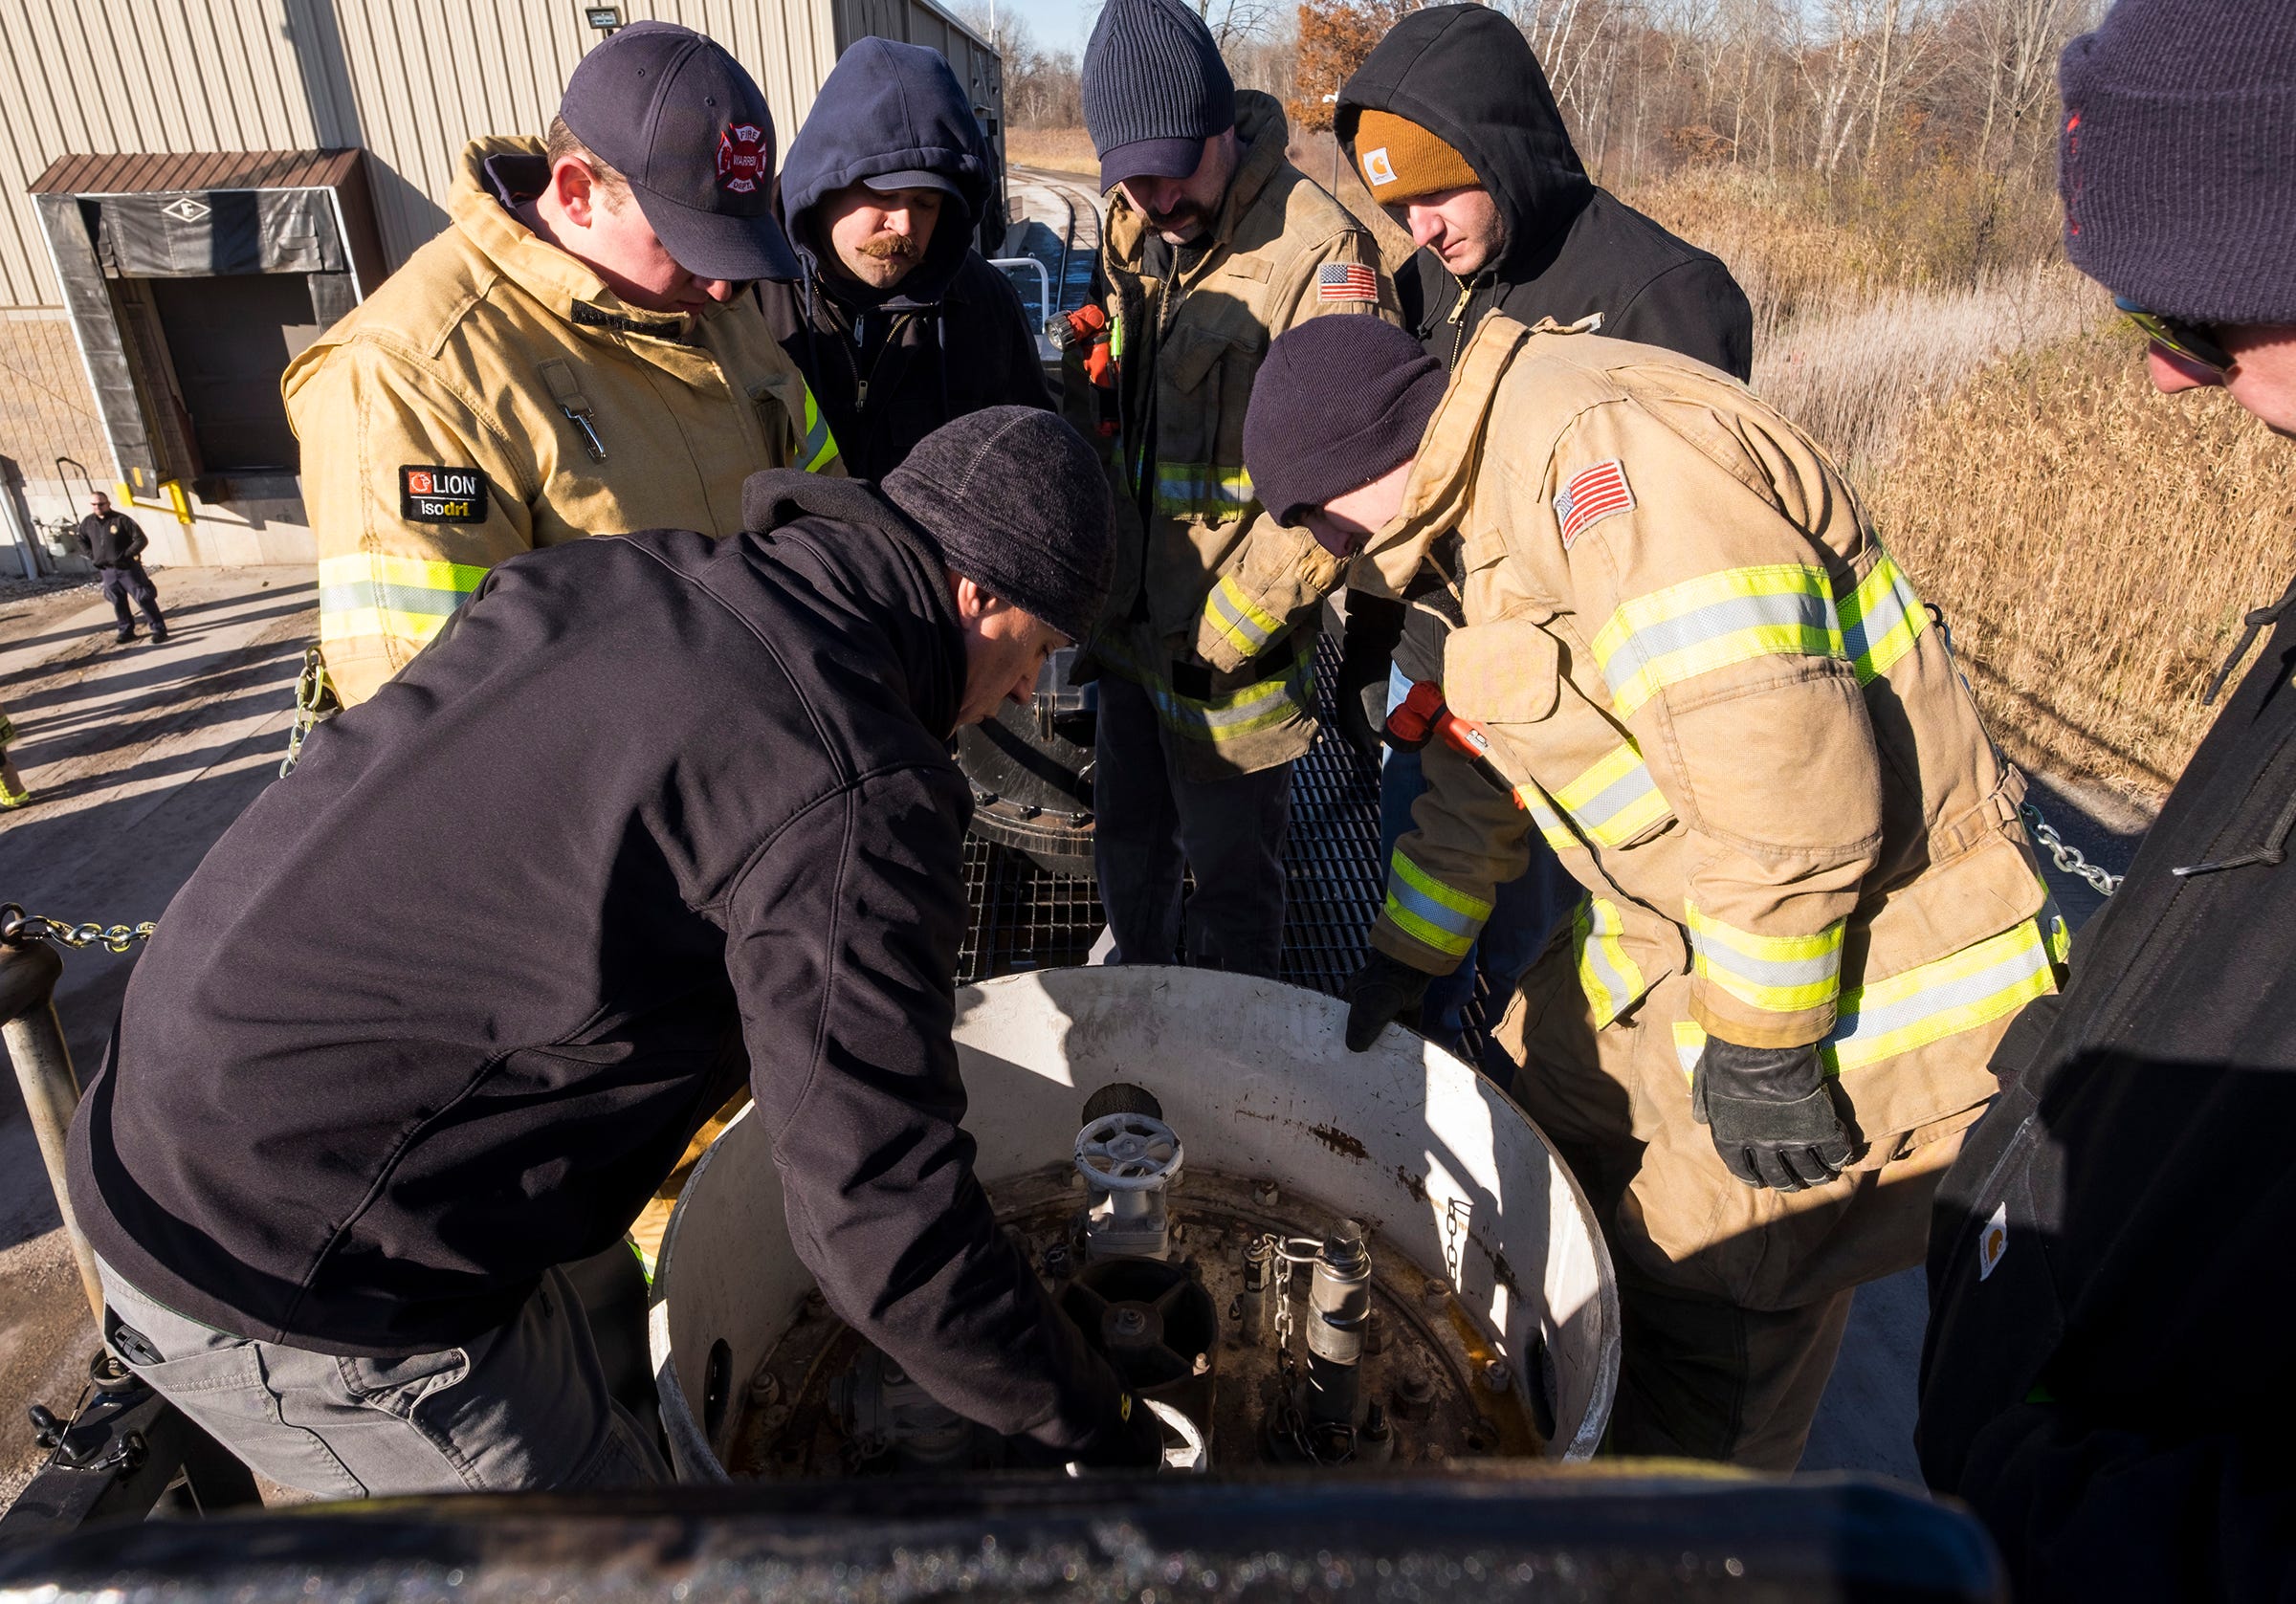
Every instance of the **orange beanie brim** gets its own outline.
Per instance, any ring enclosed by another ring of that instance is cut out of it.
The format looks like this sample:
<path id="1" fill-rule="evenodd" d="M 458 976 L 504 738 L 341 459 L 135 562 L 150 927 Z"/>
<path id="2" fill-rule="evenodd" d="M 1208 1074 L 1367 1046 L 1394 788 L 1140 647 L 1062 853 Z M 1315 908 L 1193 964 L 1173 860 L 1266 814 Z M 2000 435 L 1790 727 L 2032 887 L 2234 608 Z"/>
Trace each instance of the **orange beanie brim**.
<path id="1" fill-rule="evenodd" d="M 1365 109 L 1359 117 L 1354 140 L 1358 173 L 1376 203 L 1387 205 L 1459 187 L 1481 187 L 1482 181 L 1457 150 L 1425 128 L 1397 115 L 1379 109 Z"/>

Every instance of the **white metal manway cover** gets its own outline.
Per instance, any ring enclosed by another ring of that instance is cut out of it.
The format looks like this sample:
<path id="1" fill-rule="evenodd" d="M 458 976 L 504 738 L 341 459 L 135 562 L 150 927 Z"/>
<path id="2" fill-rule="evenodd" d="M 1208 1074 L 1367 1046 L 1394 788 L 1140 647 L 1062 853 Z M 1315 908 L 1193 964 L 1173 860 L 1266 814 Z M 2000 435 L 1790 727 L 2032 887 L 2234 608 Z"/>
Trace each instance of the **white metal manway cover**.
<path id="1" fill-rule="evenodd" d="M 1462 1062 L 1412 1034 L 1393 1027 L 1364 1055 L 1344 1050 L 1344 1002 L 1293 986 L 1203 970 L 1130 966 L 1062 969 L 1014 976 L 959 991 L 956 1036 L 983 1182 L 1060 1163 L 1071 1154 L 1084 1099 L 1108 1081 L 1130 1080 L 1149 1088 L 1186 1144 L 1189 1168 L 1275 1180 L 1373 1225 L 1376 1241 L 1448 1280 L 1461 1302 L 1489 1328 L 1520 1390 L 1537 1380 L 1522 1358 L 1542 1341 L 1554 1365 L 1556 1429 L 1548 1454 L 1570 1461 L 1591 1456 L 1606 1426 L 1619 1371 L 1619 1307 L 1611 1263 L 1589 1207 L 1561 1160 L 1517 1105 Z M 654 1285 L 650 1335 L 666 1430 L 681 1478 L 724 1480 L 719 1458 L 739 1413 L 739 1392 L 786 1329 L 813 1280 L 790 1248 L 777 1167 L 762 1127 L 743 1112 L 696 1165 L 667 1231 Z M 732 1399 L 709 1432 L 701 1420 L 708 1353 L 723 1340 Z"/>

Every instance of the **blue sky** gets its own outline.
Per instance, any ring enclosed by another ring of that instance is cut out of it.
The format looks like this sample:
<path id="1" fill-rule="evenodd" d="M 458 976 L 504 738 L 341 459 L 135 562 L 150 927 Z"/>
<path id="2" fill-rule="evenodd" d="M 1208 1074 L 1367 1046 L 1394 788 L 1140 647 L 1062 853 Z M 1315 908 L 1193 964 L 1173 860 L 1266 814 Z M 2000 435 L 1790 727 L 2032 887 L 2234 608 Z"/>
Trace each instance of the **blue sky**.
<path id="1" fill-rule="evenodd" d="M 1081 55 L 1097 9 L 1094 0 L 996 0 L 1000 15 L 1012 11 L 1025 16 L 1032 35 L 1039 47 L 1048 50 L 1068 50 Z"/>

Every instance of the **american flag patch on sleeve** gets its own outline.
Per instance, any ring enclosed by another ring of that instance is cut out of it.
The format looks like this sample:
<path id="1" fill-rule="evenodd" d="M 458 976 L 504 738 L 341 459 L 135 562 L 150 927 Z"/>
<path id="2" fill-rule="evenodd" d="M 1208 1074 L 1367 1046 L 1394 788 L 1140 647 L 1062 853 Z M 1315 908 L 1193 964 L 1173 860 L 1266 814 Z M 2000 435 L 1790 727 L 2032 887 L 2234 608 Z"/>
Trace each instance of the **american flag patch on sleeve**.
<path id="1" fill-rule="evenodd" d="M 1637 504 L 1619 459 L 1612 459 L 1577 472 L 1555 497 L 1554 506 L 1566 550 L 1587 527 L 1608 516 L 1632 510 Z"/>
<path id="2" fill-rule="evenodd" d="M 1354 263 L 1329 263 L 1318 267 L 1317 283 L 1318 301 L 1375 301 L 1379 298 L 1376 273 L 1371 266 Z"/>

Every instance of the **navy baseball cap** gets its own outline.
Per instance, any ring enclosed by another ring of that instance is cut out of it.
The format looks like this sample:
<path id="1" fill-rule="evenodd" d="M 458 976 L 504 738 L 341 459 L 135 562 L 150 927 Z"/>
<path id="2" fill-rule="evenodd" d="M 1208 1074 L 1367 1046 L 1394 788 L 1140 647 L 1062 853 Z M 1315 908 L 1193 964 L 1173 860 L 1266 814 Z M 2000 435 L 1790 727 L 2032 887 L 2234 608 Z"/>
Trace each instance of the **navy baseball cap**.
<path id="1" fill-rule="evenodd" d="M 593 48 L 576 68 L 562 99 L 560 116 L 582 143 L 628 179 L 642 214 L 677 265 L 702 278 L 737 281 L 800 278 L 803 270 L 771 209 L 777 142 L 764 94 L 733 55 L 714 41 L 683 26 L 650 20 L 628 25 Z"/>

